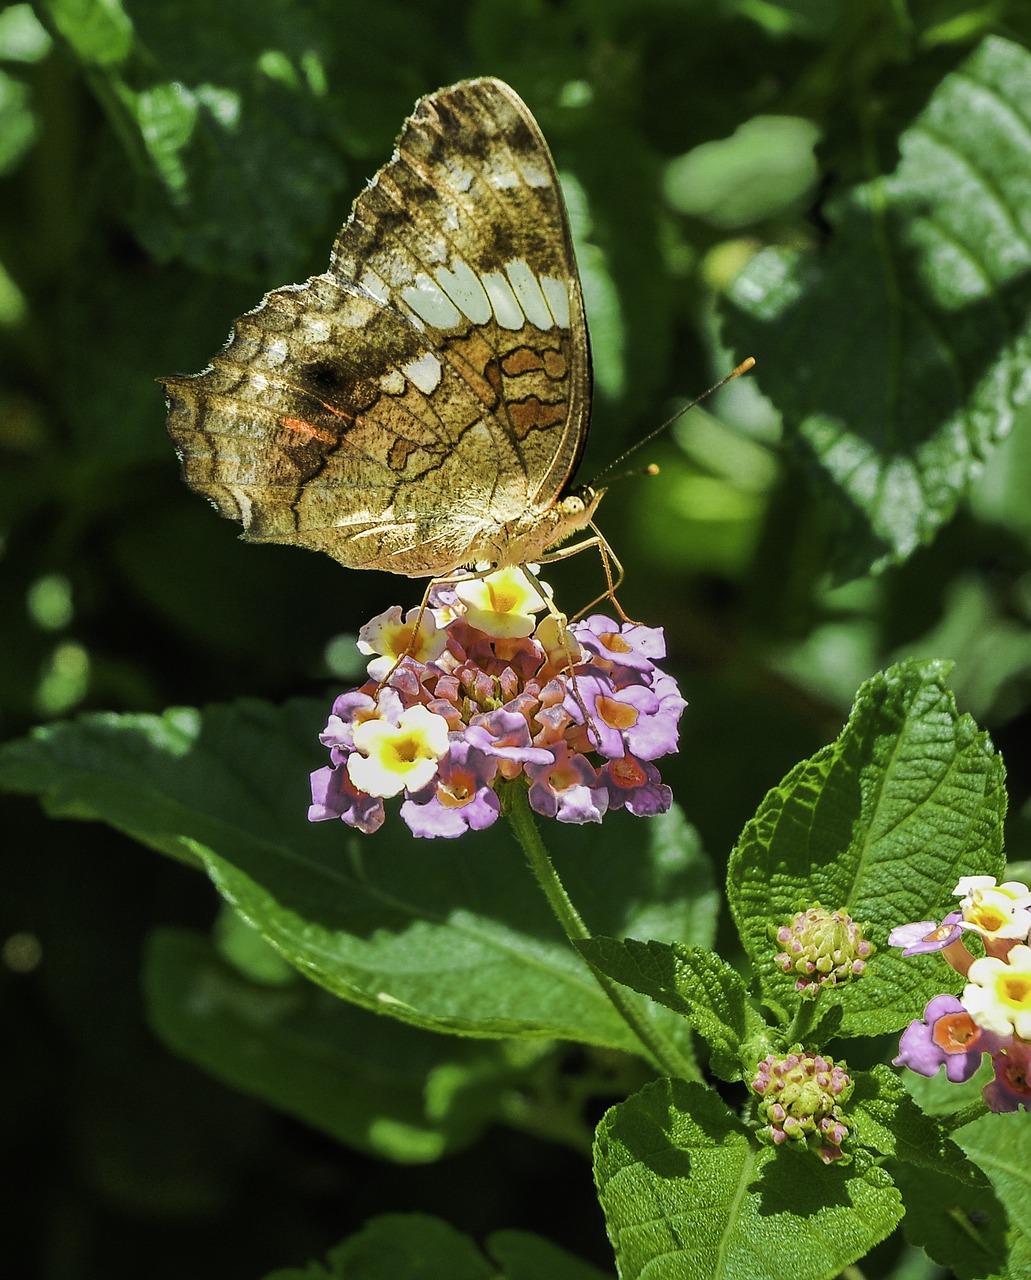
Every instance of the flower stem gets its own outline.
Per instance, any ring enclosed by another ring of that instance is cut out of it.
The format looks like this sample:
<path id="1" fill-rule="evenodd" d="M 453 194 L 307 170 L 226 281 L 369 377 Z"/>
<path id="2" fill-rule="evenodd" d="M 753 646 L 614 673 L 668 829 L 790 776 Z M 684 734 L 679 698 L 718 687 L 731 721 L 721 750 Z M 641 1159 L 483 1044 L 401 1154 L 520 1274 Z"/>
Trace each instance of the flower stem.
<path id="1" fill-rule="evenodd" d="M 803 1043 L 813 1023 L 813 1018 L 816 1006 L 815 1000 L 802 1000 L 796 1012 L 795 1016 L 786 1033 L 787 1043 Z"/>
<path id="2" fill-rule="evenodd" d="M 568 939 L 574 944 L 589 940 L 591 935 L 561 881 L 534 820 L 525 787 L 517 784 L 507 788 L 505 811 L 515 835 L 545 896 Z M 636 996 L 585 959 L 599 985 L 655 1063 L 667 1075 L 698 1081 L 701 1077 L 696 1065 L 648 1019 Z"/>

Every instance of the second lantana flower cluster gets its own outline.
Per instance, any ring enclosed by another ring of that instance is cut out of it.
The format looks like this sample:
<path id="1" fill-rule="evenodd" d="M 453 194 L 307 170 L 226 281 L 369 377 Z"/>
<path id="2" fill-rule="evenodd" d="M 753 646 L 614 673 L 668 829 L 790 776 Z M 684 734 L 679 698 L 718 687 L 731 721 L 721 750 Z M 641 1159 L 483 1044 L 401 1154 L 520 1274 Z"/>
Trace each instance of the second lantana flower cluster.
<path id="1" fill-rule="evenodd" d="M 433 585 L 424 610 L 393 608 L 371 620 L 359 633 L 359 649 L 371 656 L 366 684 L 337 698 L 320 740 L 330 751 L 330 765 L 312 774 L 311 820 L 338 818 L 361 831 L 374 832 L 385 820 L 384 800 L 401 795 L 400 816 L 417 837 L 455 836 L 491 825 L 501 813 L 500 785 L 523 776 L 533 810 L 564 823 L 599 822 L 608 810 L 623 808 L 640 817 L 665 812 L 673 799 L 653 761 L 677 748 L 679 718 L 686 705 L 673 678 L 655 664 L 666 653 L 661 630 L 593 615 L 568 627 L 554 612 L 535 618 L 549 604 L 521 569 Z"/>
<path id="2" fill-rule="evenodd" d="M 1031 890 L 1020 882 L 997 883 L 993 876 L 962 877 L 954 891 L 961 899 L 959 909 L 948 914 L 940 925 L 927 920 L 894 928 L 888 940 L 908 955 L 939 952 L 967 981 L 960 997 L 942 993 L 926 1005 L 923 1018 L 913 1021 L 901 1036 L 899 1055 L 893 1061 L 929 1078 L 944 1066 L 947 1080 L 956 1084 L 972 1078 L 987 1052 L 993 1065 L 993 1078 L 981 1092 L 991 1111 L 1004 1112 L 1031 1107 L 1031 909 Z M 967 947 L 964 938 L 978 935 L 985 953 L 977 958 Z"/>

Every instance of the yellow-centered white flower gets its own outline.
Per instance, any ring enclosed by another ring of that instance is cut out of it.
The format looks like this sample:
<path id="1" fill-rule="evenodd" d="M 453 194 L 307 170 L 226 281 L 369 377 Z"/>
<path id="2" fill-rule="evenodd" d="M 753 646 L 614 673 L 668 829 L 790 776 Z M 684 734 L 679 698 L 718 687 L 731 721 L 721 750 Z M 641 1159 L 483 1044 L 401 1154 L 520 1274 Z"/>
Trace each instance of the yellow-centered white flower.
<path id="1" fill-rule="evenodd" d="M 1031 931 L 1031 891 L 1021 882 L 1008 882 L 998 885 L 992 876 L 971 876 L 960 879 L 953 893 L 963 895 L 960 905 L 963 917 L 962 926 L 987 938 L 1011 939 L 1026 939 Z"/>
<path id="2" fill-rule="evenodd" d="M 978 1026 L 1004 1036 L 1014 1033 L 1031 1042 L 1031 946 L 1017 945 L 1009 951 L 1005 960 L 993 957 L 983 957 L 974 961 L 967 974 L 968 982 L 962 997 L 962 1004 Z"/>
<path id="3" fill-rule="evenodd" d="M 350 755 L 347 762 L 348 774 L 355 787 L 369 795 L 386 798 L 397 795 L 406 788 L 414 792 L 426 786 L 436 775 L 439 760 L 448 753 L 448 722 L 419 704 L 402 712 L 396 725 L 381 719 L 367 720 L 355 727 L 353 739 L 356 752 Z"/>
<path id="4" fill-rule="evenodd" d="M 512 639 L 530 637 L 536 626 L 535 613 L 548 607 L 548 602 L 534 587 L 520 567 L 510 567 L 501 569 L 484 577 L 459 580 L 455 585 L 455 593 L 466 607 L 466 617 L 470 626 L 495 639 Z M 533 571 L 537 566 L 526 566 Z"/>
<path id="5" fill-rule="evenodd" d="M 446 647 L 446 635 L 438 626 L 432 610 L 424 609 L 420 620 L 418 608 L 410 609 L 402 620 L 401 606 L 394 606 L 363 625 L 359 633 L 357 647 L 361 653 L 378 655 L 367 666 L 369 677 L 376 680 L 385 679 L 401 657 L 408 656 L 421 663 L 429 663 L 439 657 Z"/>

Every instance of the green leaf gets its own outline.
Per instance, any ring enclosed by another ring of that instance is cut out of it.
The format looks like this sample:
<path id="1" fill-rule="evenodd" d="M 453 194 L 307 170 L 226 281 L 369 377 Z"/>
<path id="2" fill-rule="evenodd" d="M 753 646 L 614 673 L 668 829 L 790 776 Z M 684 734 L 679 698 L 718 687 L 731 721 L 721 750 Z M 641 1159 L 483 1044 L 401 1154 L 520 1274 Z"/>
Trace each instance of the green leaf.
<path id="1" fill-rule="evenodd" d="M 308 824 L 308 773 L 323 762 L 318 740 L 328 709 L 317 703 L 292 703 L 279 710 L 254 701 L 229 707 L 172 710 L 159 717 L 96 715 L 39 730 L 29 739 L 0 747 L 0 786 L 39 795 L 54 816 L 101 819 L 160 852 L 205 866 L 223 896 L 293 965 L 340 997 L 427 1029 L 493 1037 L 565 1038 L 640 1052 L 640 1046 L 556 925 L 515 843 L 502 825 L 457 841 L 416 842 L 394 815 L 375 837 L 356 836 L 340 823 Z M 566 885 L 592 930 L 618 936 L 647 930 L 659 937 L 709 937 L 712 925 L 711 872 L 679 814 L 648 822 L 617 812 L 597 832 L 554 825 L 548 829 Z M 666 1015 L 673 1032 L 690 1039 L 680 1020 Z"/>
<path id="2" fill-rule="evenodd" d="M 19 80 L 0 70 L 0 176 L 15 168 L 33 143 L 36 133 L 36 120 L 30 103 L 28 87 Z M 14 287 L 12 280 L 9 287 Z"/>
<path id="3" fill-rule="evenodd" d="M 744 1124 L 711 1092 L 698 1085 L 661 1079 L 608 1112 L 597 1129 L 595 1170 L 600 1197 L 623 1280 L 711 1280 L 804 1280 L 833 1276 L 887 1236 L 902 1217 L 901 1200 L 886 1172 L 871 1164 L 862 1174 L 855 1167 L 825 1166 L 809 1152 L 756 1147 Z"/>
<path id="4" fill-rule="evenodd" d="M 261 937 L 254 928 L 225 904 L 219 913 L 214 926 L 212 939 L 218 954 L 235 973 L 261 986 L 284 986 L 293 983 L 297 976 L 295 970 L 278 955 Z"/>
<path id="5" fill-rule="evenodd" d="M 888 1167 L 902 1194 L 907 1211 L 901 1228 L 908 1242 L 921 1249 L 960 1280 L 981 1280 L 1003 1266 L 1006 1258 L 1006 1215 L 991 1187 L 957 1177 L 951 1164 L 918 1167 L 892 1160 Z"/>
<path id="6" fill-rule="evenodd" d="M 848 1114 L 855 1122 L 853 1133 L 856 1142 L 881 1154 L 921 1169 L 947 1169 L 954 1180 L 981 1187 L 986 1185 L 985 1178 L 954 1142 L 947 1124 L 921 1111 L 896 1074 L 888 1066 L 876 1065 L 868 1072 L 855 1073 L 856 1088 L 847 1105 Z"/>
<path id="7" fill-rule="evenodd" d="M 755 1046 L 765 1034 L 766 1024 L 750 1004 L 744 982 L 732 967 L 711 952 L 674 943 L 640 942 L 630 938 L 622 942 L 609 938 L 594 938 L 577 946 L 588 961 L 611 977 L 682 1015 L 712 1050 L 712 1070 L 724 1079 L 737 1080 L 742 1077 L 742 1066 L 752 1067 L 761 1051 Z"/>
<path id="8" fill-rule="evenodd" d="M 766 218 L 782 216 L 798 204 L 817 179 L 818 173 L 813 151 L 820 133 L 812 121 L 790 116 L 758 115 L 744 122 L 730 138 L 706 142 L 668 163 L 664 180 L 665 195 L 676 211 L 699 217 L 722 229 L 736 229 Z"/>
<path id="9" fill-rule="evenodd" d="M 1031 1255 L 1031 1113 L 1023 1109 L 1011 1114 L 986 1114 L 956 1133 L 956 1142 L 988 1176 L 999 1199 L 1007 1210 L 1011 1230 L 1016 1238 L 1012 1252 L 1026 1259 Z M 1028 1272 L 1014 1269 L 1011 1273 L 1014 1277 Z"/>
<path id="10" fill-rule="evenodd" d="M 611 1280 L 612 1272 L 604 1273 L 549 1241 L 529 1232 L 512 1230 L 494 1232 L 486 1241 L 488 1253 L 500 1265 L 504 1280 Z"/>
<path id="11" fill-rule="evenodd" d="M 469 1238 L 438 1218 L 420 1214 L 388 1214 L 372 1219 L 363 1230 L 329 1252 L 327 1266 L 309 1262 L 307 1269 L 283 1269 L 267 1275 L 264 1280 L 444 1280 L 550 1280 L 606 1280 L 605 1274 L 550 1242 L 525 1231 L 499 1231 L 488 1237 L 487 1250 L 502 1268 L 500 1272 L 490 1265 Z"/>
<path id="12" fill-rule="evenodd" d="M 126 59 L 132 48 L 134 35 L 132 22 L 119 0 L 42 0 L 42 7 L 56 30 L 85 65 L 97 67 L 114 66 Z"/>
<path id="13" fill-rule="evenodd" d="M 134 198 L 125 201 L 136 232 L 152 254 L 161 259 L 179 258 L 204 271 L 243 276 L 265 275 L 270 267 L 299 272 L 309 261 L 310 244 L 320 233 L 329 237 L 326 227 L 343 221 L 345 172 L 340 144 L 330 132 L 334 117 L 326 108 L 327 65 L 332 54 L 328 35 L 309 7 L 286 0 L 265 6 L 257 22 L 251 5 L 235 0 L 220 4 L 217 23 L 199 0 L 155 0 L 135 7 L 133 23 L 115 0 L 49 0 L 53 23 L 83 67 L 135 170 Z"/>
<path id="14" fill-rule="evenodd" d="M 330 1251 L 327 1268 L 313 1262 L 303 1269 L 290 1268 L 269 1273 L 264 1280 L 443 1280 L 501 1280 L 469 1238 L 441 1220 L 423 1214 L 386 1214 L 373 1219 L 361 1231 Z"/>
<path id="15" fill-rule="evenodd" d="M 1031 54 L 1014 43 L 992 37 L 942 81 L 923 110 L 900 137 L 898 169 L 843 194 L 825 212 L 833 233 L 825 251 L 770 248 L 757 255 L 734 282 L 726 310 L 726 337 L 739 353 L 757 355 L 759 384 L 781 410 L 789 437 L 844 515 L 845 574 L 904 560 L 948 518 L 994 442 L 1006 434 L 1025 396 L 1024 371 L 1031 353 L 1031 212 L 1024 176 L 1031 165 L 1031 119 L 1028 112 Z"/>
<path id="16" fill-rule="evenodd" d="M 0 60 L 23 63 L 36 63 L 46 57 L 53 43 L 49 34 L 36 17 L 28 3 L 12 3 L 0 15 Z"/>
<path id="17" fill-rule="evenodd" d="M 767 931 L 817 901 L 832 910 L 845 907 L 879 949 L 860 978 L 820 993 L 820 1012 L 841 1004 L 841 1035 L 878 1034 L 905 1026 L 933 995 L 948 987 L 951 973 L 937 956 L 904 958 L 886 943 L 889 931 L 898 924 L 943 917 L 952 906 L 950 895 L 960 875 L 1003 873 L 1004 768 L 989 739 L 968 716 L 960 715 L 945 681 L 948 663 L 911 660 L 892 667 L 861 686 L 847 724 L 836 741 L 796 767 L 766 798 L 743 832 L 731 860 L 728 879 L 730 905 L 765 998 L 775 1008 L 797 1008 L 793 980 L 773 963 L 777 948 Z"/>
<path id="18" fill-rule="evenodd" d="M 235 1088 L 255 1096 L 360 1151 L 403 1163 L 429 1162 L 474 1140 L 497 1113 L 497 1093 L 516 1072 L 499 1045 L 432 1036 L 346 1004 L 294 976 L 289 986 L 270 987 L 247 979 L 219 957 L 204 937 L 183 931 L 157 930 L 149 940 L 142 980 L 150 1025 L 170 1049 Z"/>

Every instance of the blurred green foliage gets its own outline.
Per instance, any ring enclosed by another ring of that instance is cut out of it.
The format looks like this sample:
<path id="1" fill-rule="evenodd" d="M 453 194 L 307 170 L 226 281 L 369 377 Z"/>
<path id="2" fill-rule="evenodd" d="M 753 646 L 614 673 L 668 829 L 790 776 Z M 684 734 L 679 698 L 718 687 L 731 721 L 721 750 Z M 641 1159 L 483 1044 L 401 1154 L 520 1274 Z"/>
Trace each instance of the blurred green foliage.
<path id="1" fill-rule="evenodd" d="M 663 626 L 690 707 L 671 785 L 719 861 L 770 785 L 835 732 L 861 680 L 907 655 L 954 659 L 953 688 L 1006 754 L 1011 785 L 1010 857 L 1027 857 L 1028 706 L 1031 694 L 1031 424 L 1028 420 L 1031 10 L 1019 0 L 507 0 L 224 0 L 41 0 L 0 9 L 0 733 L 84 708 L 149 712 L 240 697 L 330 696 L 338 682 L 338 638 L 390 603 L 415 604 L 413 585 L 280 547 L 248 546 L 179 482 L 155 377 L 198 369 L 265 290 L 321 270 L 352 198 L 382 162 L 416 96 L 468 75 L 495 74 L 511 82 L 535 111 L 564 176 L 592 327 L 597 393 L 585 480 L 748 353 L 760 364 L 639 456 L 662 473 L 616 484 L 599 520 L 629 572 L 622 602 L 632 615 Z M 611 1256 L 578 1159 L 556 1145 L 544 1176 L 533 1141 L 509 1128 L 447 1160 L 448 1178 L 342 1149 L 184 1065 L 151 1037 L 133 977 L 151 924 L 209 929 L 215 908 L 207 883 L 94 827 L 47 823 L 28 803 L 7 802 L 0 921 L 0 987 L 16 1050 L 3 1058 L 8 1191 L 0 1244 L 10 1274 L 69 1280 L 137 1276 L 256 1275 L 324 1252 L 383 1207 L 438 1212 L 480 1241 L 500 1226 L 532 1228 L 608 1270 Z M 171 951 L 254 1028 L 284 994 L 270 984 L 248 1004 L 237 976 L 191 934 L 172 934 L 148 953 L 148 1001 L 166 994 Z M 165 1001 L 163 1035 L 201 1063 L 200 1027 Z M 411 1105 L 411 1131 L 449 1151 L 468 1138 Z M 511 1064 L 462 1059 L 440 1071 L 503 1073 Z M 585 572 L 579 564 L 555 584 L 572 609 Z M 396 1136 L 349 1141 L 363 1153 L 397 1154 Z M 253 1092 L 302 1117 L 265 1079 Z M 326 1015 L 319 1002 L 294 1014 L 301 1028 Z"/>

